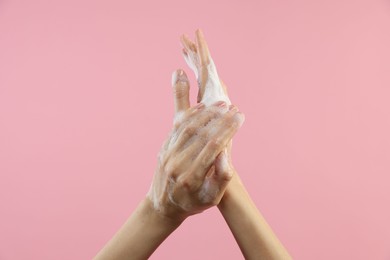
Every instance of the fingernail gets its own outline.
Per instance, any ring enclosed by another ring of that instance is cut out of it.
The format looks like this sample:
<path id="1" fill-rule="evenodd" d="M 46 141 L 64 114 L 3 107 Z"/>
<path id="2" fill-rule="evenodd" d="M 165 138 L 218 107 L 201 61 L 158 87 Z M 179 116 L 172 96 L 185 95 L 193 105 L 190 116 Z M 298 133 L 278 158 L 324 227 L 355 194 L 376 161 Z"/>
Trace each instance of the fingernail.
<path id="1" fill-rule="evenodd" d="M 224 106 L 225 101 L 224 103 L 224 101 L 219 101 L 215 103 L 214 102 L 214 106 L 218 106 L 219 107 Z"/>
<path id="2" fill-rule="evenodd" d="M 222 101 L 222 103 L 217 106 L 222 107 L 226 107 L 227 103 L 226 105 L 226 102 Z"/>
<path id="3" fill-rule="evenodd" d="M 205 107 L 206 106 L 202 103 L 199 103 L 193 108 L 197 109 L 201 109 Z"/>
<path id="4" fill-rule="evenodd" d="M 229 108 L 229 110 L 235 112 L 233 111 L 238 111 L 238 108 L 234 105 L 230 105 Z"/>
<path id="5" fill-rule="evenodd" d="M 172 75 L 172 85 L 174 85 L 178 83 L 184 83 L 188 82 L 187 76 L 186 75 L 183 70 L 176 70 Z"/>
<path id="6" fill-rule="evenodd" d="M 178 81 L 183 82 L 187 82 L 187 77 L 183 70 L 180 70 L 179 74 L 178 75 Z"/>

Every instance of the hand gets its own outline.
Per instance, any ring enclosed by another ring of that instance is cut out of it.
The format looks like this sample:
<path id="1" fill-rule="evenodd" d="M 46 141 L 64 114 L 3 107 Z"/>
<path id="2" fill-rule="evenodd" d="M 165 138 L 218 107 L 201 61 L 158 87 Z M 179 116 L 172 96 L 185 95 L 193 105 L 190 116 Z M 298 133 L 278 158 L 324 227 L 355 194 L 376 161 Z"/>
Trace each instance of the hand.
<path id="1" fill-rule="evenodd" d="M 198 105 L 190 109 L 189 94 L 189 84 L 185 73 L 180 70 L 173 73 L 173 82 L 175 98 L 175 109 L 174 126 L 169 136 L 163 146 L 158 157 L 158 164 L 149 192 L 123 226 L 99 253 L 95 259 L 147 259 L 156 249 L 181 223 L 186 217 L 200 212 L 212 206 L 217 205 L 230 228 L 242 252 L 245 259 L 292 259 L 289 255 L 255 206 L 245 188 L 240 182 L 231 163 L 230 149 L 232 137 L 243 123 L 244 117 L 235 106 L 229 106 L 230 102 L 227 96 L 226 86 L 220 81 L 215 68 L 209 55 L 207 45 L 199 29 L 197 35 L 198 46 L 193 43 L 191 61 L 198 58 L 199 62 L 193 69 L 196 74 L 199 86 Z M 184 48 L 183 54 L 190 53 Z M 216 102 L 215 98 L 226 102 Z"/>
<path id="2" fill-rule="evenodd" d="M 218 157 L 222 163 L 222 167 L 215 167 L 215 174 L 219 175 L 219 169 L 234 173 L 232 179 L 227 186 L 222 199 L 218 205 L 221 212 L 228 224 L 246 260 L 247 259 L 291 259 L 288 253 L 272 231 L 256 207 L 246 190 L 232 164 L 231 157 L 231 146 L 232 142 L 231 139 Z M 224 100 L 230 102 L 228 97 L 226 85 L 220 79 L 213 61 L 210 55 L 207 44 L 201 30 L 196 30 L 196 43 L 192 42 L 188 36 L 184 35 L 180 38 L 183 45 L 183 55 L 188 65 L 194 72 L 197 79 L 199 88 L 198 97 L 198 102 L 209 104 L 217 100 Z M 245 221 L 242 221 L 244 216 Z"/>
<path id="3" fill-rule="evenodd" d="M 244 121 L 244 116 L 234 105 L 229 106 L 224 102 L 218 102 L 208 107 L 201 103 L 194 107 L 190 108 L 189 95 L 189 84 L 186 74 L 181 69 L 173 73 L 173 83 L 175 98 L 175 113 L 174 126 L 168 138 L 165 142 L 158 156 L 158 165 L 147 197 L 152 201 L 155 209 L 162 215 L 180 221 L 191 215 L 199 213 L 210 207 L 218 204 L 222 197 L 228 183 L 232 176 L 232 171 L 226 167 L 225 157 L 221 156 L 221 151 L 225 148 Z"/>
<path id="4" fill-rule="evenodd" d="M 228 96 L 226 86 L 219 77 L 213 60 L 210 54 L 208 46 L 202 31 L 199 28 L 196 32 L 196 43 L 191 40 L 187 35 L 183 34 L 180 38 L 183 47 L 182 52 L 184 58 L 187 64 L 193 71 L 197 80 L 199 90 L 197 98 L 197 101 L 204 103 L 207 105 L 219 100 L 225 101 L 230 105 L 230 100 Z"/>
<path id="5" fill-rule="evenodd" d="M 218 100 L 222 100 L 230 104 L 230 100 L 228 96 L 227 87 L 218 75 L 216 67 L 209 51 L 209 49 L 203 33 L 199 28 L 196 32 L 196 42 L 193 42 L 187 35 L 183 34 L 180 38 L 183 47 L 182 52 L 184 58 L 188 66 L 191 68 L 194 73 L 198 83 L 198 92 L 197 101 L 202 103 L 209 104 Z M 236 172 L 233 166 L 231 155 L 232 141 L 229 141 L 225 149 L 222 150 L 221 155 L 223 163 L 223 169 L 230 172 Z M 232 178 L 235 182 L 240 180 L 236 176 Z"/>
<path id="6" fill-rule="evenodd" d="M 218 102 L 208 107 L 201 103 L 194 107 L 190 108 L 189 95 L 189 83 L 185 73 L 179 69 L 173 75 L 175 110 L 174 125 L 158 156 L 158 163 L 150 189 L 145 199 L 143 199 L 122 227 L 97 255 L 95 259 L 148 259 L 156 249 L 182 222 L 186 217 L 200 212 L 219 203 L 232 176 L 232 172 L 224 167 L 225 163 L 221 151 L 231 139 L 243 123 L 244 117 L 235 106 L 229 106 L 223 102 Z"/>

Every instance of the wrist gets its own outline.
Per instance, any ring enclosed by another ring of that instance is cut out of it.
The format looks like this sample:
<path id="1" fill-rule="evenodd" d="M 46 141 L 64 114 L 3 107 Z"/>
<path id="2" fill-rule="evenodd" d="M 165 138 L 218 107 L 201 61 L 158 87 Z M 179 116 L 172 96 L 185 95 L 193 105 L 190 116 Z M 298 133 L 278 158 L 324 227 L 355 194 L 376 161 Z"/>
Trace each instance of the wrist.
<path id="1" fill-rule="evenodd" d="M 186 219 L 180 216 L 168 215 L 164 213 L 164 212 L 160 210 L 155 208 L 153 202 L 147 197 L 146 196 L 142 202 L 141 201 L 141 206 L 146 217 L 147 216 L 154 223 L 171 229 L 175 229 L 181 225 L 181 223 Z"/>
<path id="2" fill-rule="evenodd" d="M 240 196 L 239 194 L 243 192 L 245 189 L 237 173 L 235 171 L 233 175 L 233 176 L 229 183 L 223 196 L 218 206 L 225 204 L 230 201 L 236 197 Z"/>

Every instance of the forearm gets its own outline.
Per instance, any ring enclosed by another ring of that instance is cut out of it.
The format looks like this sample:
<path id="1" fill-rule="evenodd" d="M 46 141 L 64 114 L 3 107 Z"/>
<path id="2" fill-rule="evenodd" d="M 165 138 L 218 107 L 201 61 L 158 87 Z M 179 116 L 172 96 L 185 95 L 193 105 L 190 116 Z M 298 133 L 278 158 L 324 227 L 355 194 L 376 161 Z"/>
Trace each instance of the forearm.
<path id="1" fill-rule="evenodd" d="M 117 260 L 126 259 L 143 260 L 148 258 L 155 250 L 180 224 L 180 222 L 174 221 L 158 214 L 153 208 L 150 199 L 145 198 L 138 206 L 126 222 L 114 236 L 98 254 L 94 260 L 113 259 Z"/>
<path id="2" fill-rule="evenodd" d="M 227 189 L 225 195 L 218 206 L 219 209 L 225 219 L 235 238 L 246 260 L 247 259 L 291 259 L 288 253 L 276 236 L 273 232 L 271 228 L 256 207 L 245 188 L 242 184 L 237 174 L 235 174 Z"/>

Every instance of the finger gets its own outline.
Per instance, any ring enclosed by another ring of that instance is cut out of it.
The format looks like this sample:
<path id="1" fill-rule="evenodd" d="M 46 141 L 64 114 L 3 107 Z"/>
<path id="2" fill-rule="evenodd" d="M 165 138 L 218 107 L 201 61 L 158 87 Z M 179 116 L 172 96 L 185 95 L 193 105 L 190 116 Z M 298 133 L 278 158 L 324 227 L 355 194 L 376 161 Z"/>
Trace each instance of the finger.
<path id="1" fill-rule="evenodd" d="M 228 112 L 221 118 L 216 120 L 215 124 L 210 123 L 210 127 L 212 130 L 207 140 L 207 143 L 199 153 L 193 165 L 197 167 L 194 169 L 194 176 L 197 178 L 204 178 L 204 176 L 207 171 L 208 170 L 218 154 L 222 151 L 232 138 L 237 131 L 241 126 L 244 121 L 244 115 L 236 110 L 233 109 Z"/>
<path id="2" fill-rule="evenodd" d="M 174 118 L 174 124 L 173 129 L 177 134 L 181 133 L 182 129 L 192 121 L 195 116 L 196 118 L 198 110 L 205 108 L 205 104 L 203 103 L 199 103 L 195 106 L 191 107 L 182 113 Z"/>
<path id="3" fill-rule="evenodd" d="M 189 52 L 193 52 L 195 53 L 197 52 L 196 47 L 195 49 L 192 43 L 192 42 L 187 35 L 184 34 L 180 36 L 180 41 L 184 49 L 189 53 Z"/>
<path id="4" fill-rule="evenodd" d="M 196 37 L 198 49 L 199 56 L 200 58 L 200 62 L 202 66 L 207 66 L 210 62 L 210 55 L 206 40 L 205 41 L 204 35 L 201 29 L 197 29 L 196 32 Z"/>
<path id="5" fill-rule="evenodd" d="M 182 52 L 184 58 L 187 64 L 191 69 L 194 73 L 196 77 L 197 80 L 199 76 L 198 70 L 199 64 L 199 58 L 197 53 L 196 44 L 195 46 L 189 38 L 189 37 L 183 34 L 180 38 L 180 41 L 183 47 Z"/>
<path id="6" fill-rule="evenodd" d="M 197 47 L 196 45 L 187 35 L 183 34 L 180 38 L 181 42 L 183 46 L 184 47 L 188 50 L 190 50 L 196 53 L 197 53 Z"/>
<path id="7" fill-rule="evenodd" d="M 215 169 L 216 171 L 215 166 L 215 164 L 213 164 L 208 171 L 205 177 L 208 178 L 214 175 L 215 173 Z"/>
<path id="8" fill-rule="evenodd" d="M 217 102 L 206 108 L 203 116 L 205 117 L 202 121 L 203 125 L 199 124 L 196 126 L 198 127 L 197 134 L 199 137 L 199 141 L 195 142 L 191 142 L 191 145 L 185 147 L 185 152 L 188 156 L 191 161 L 195 159 L 206 144 L 207 143 L 211 133 L 215 131 L 216 126 L 215 120 L 222 117 L 227 115 L 223 115 L 228 111 L 227 103 L 223 101 L 217 101 Z M 176 136 L 183 135 L 173 141 L 176 142 L 180 137 L 184 143 L 191 137 L 184 133 L 181 134 L 185 129 L 191 122 L 197 122 L 195 118 L 200 117 L 196 111 L 192 112 L 194 108 L 190 108 L 183 118 L 181 124 L 176 125 Z M 206 106 L 202 103 L 199 103 L 195 108 L 202 104 L 202 108 Z"/>
<path id="9" fill-rule="evenodd" d="M 209 66 L 211 58 L 207 44 L 202 31 L 199 29 L 195 31 L 196 35 L 196 39 L 198 52 L 199 66 L 200 66 L 199 77 L 198 81 L 199 89 L 197 99 L 198 103 L 203 97 L 205 92 L 206 82 L 208 81 L 209 73 Z"/>
<path id="10" fill-rule="evenodd" d="M 186 192 L 193 192 L 198 191 L 198 198 L 202 203 L 207 204 L 212 204 L 217 205 L 220 201 L 229 182 L 233 176 L 233 172 L 228 168 L 222 168 L 225 163 L 223 160 L 226 160 L 222 151 L 217 157 L 214 164 L 208 169 L 206 176 L 204 180 L 194 178 L 190 175 L 182 175 L 178 176 L 178 182 L 182 183 L 186 188 Z M 177 194 L 185 197 L 186 194 Z M 218 173 L 216 172 L 218 166 Z"/>
<path id="11" fill-rule="evenodd" d="M 223 150 L 221 153 L 219 153 L 209 171 L 206 176 L 199 192 L 199 199 L 204 203 L 211 203 L 215 205 L 219 204 L 226 189 L 228 184 L 233 176 L 233 169 L 230 168 L 227 159 L 227 153 L 226 155 Z"/>
<path id="12" fill-rule="evenodd" d="M 204 103 L 199 103 L 192 107 L 191 107 L 184 112 L 180 118 L 180 120 L 174 120 L 174 130 L 177 132 L 181 132 L 184 127 L 189 123 L 193 121 L 198 115 L 196 112 L 201 109 L 205 108 L 210 112 L 218 112 L 221 114 L 226 112 L 230 109 L 228 108 L 229 104 L 227 102 L 223 101 L 218 101 L 207 107 Z"/>
<path id="13" fill-rule="evenodd" d="M 215 170 L 214 175 L 212 175 L 212 177 L 222 182 L 226 180 L 230 180 L 232 176 L 234 171 L 229 162 L 229 155 L 226 149 L 224 149 L 217 157 L 215 161 L 214 160 Z"/>
<path id="14" fill-rule="evenodd" d="M 198 106 L 197 108 L 189 117 L 184 120 L 190 123 L 184 124 L 183 122 L 183 126 L 179 128 L 178 132 L 178 136 L 176 140 L 174 140 L 174 146 L 171 148 L 176 152 L 184 150 L 193 143 L 195 143 L 198 145 L 205 141 L 203 137 L 199 135 L 197 135 L 200 129 L 206 125 L 214 119 L 221 115 L 222 110 L 210 108 L 204 109 L 205 107 L 201 102 L 202 106 Z M 222 109 L 226 107 L 226 103 L 222 101 L 214 103 L 214 106 Z M 196 157 L 196 151 L 192 150 L 192 153 L 185 153 L 189 159 Z"/>
<path id="15" fill-rule="evenodd" d="M 189 94 L 190 85 L 186 74 L 183 70 L 179 69 L 175 71 L 174 71 L 172 75 L 172 83 L 174 96 L 174 100 L 175 114 L 177 114 L 186 110 L 190 107 Z"/>

